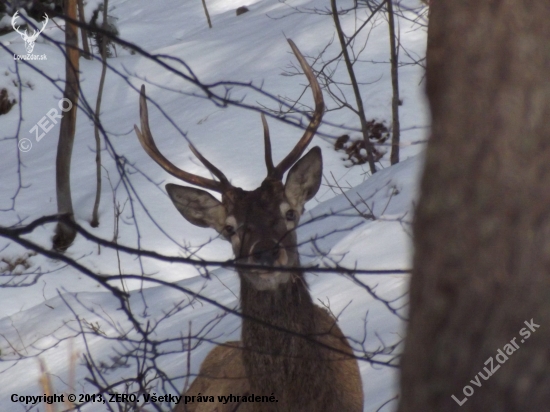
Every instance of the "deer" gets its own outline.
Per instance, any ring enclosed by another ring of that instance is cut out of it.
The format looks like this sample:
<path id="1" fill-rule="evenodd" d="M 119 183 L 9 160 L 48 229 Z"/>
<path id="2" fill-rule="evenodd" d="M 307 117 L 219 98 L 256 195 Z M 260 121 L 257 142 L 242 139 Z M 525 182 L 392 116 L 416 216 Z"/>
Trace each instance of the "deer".
<path id="1" fill-rule="evenodd" d="M 33 29 L 33 34 L 29 36 L 26 29 L 22 33 L 19 29 L 20 26 L 16 26 L 16 21 L 18 17 L 18 11 L 13 15 L 11 23 L 14 30 L 19 34 L 20 34 L 25 43 L 25 47 L 28 54 L 32 54 L 35 44 L 35 42 L 38 37 L 44 30 L 49 20 L 47 14 L 44 14 L 44 20 L 42 23 L 42 28 L 38 31 Z"/>
<path id="2" fill-rule="evenodd" d="M 311 68 L 293 41 L 288 39 L 291 48 L 308 80 L 314 98 L 315 108 L 304 134 L 289 154 L 275 166 L 272 159 L 269 129 L 265 116 L 261 116 L 264 132 L 265 160 L 267 175 L 258 189 L 249 191 L 233 186 L 222 172 L 210 162 L 190 143 L 189 148 L 216 179 L 192 174 L 178 168 L 162 155 L 155 144 L 149 125 L 145 87 L 140 88 L 140 128 L 134 126 L 137 137 L 146 153 L 169 174 L 198 188 L 168 183 L 165 188 L 174 206 L 187 221 L 196 226 L 213 229 L 232 246 L 240 282 L 240 301 L 242 317 L 241 340 L 225 343 L 214 348 L 203 361 L 198 375 L 183 396 L 190 402 L 177 404 L 176 412 L 277 412 L 358 412 L 363 410 L 363 393 L 359 366 L 349 343 L 329 311 L 315 304 L 308 288 L 298 253 L 296 229 L 304 210 L 305 203 L 316 195 L 322 180 L 322 150 L 317 146 L 301 157 L 318 129 L 324 112 L 324 101 L 320 86 Z M 214 402 L 192 402 L 199 395 L 213 396 Z M 220 193 L 220 201 L 204 189 Z M 259 395 L 265 402 L 253 401 Z M 288 174 L 285 183 L 282 178 L 287 170 Z M 244 403 L 242 396 L 248 397 Z"/>

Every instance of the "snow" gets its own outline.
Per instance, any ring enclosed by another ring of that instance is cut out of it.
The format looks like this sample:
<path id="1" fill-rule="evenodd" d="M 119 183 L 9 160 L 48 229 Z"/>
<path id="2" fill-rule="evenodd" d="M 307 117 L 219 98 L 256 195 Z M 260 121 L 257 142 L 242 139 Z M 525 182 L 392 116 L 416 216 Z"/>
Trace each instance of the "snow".
<path id="1" fill-rule="evenodd" d="M 209 176 L 187 148 L 187 138 L 236 185 L 251 190 L 260 184 L 265 174 L 261 123 L 259 113 L 232 106 L 223 109 L 208 101 L 197 87 L 146 58 L 117 46 L 117 56 L 107 62 L 125 78 L 108 71 L 103 96 L 101 120 L 115 151 L 126 159 L 126 181 L 122 184 L 113 158 L 103 149 L 103 185 L 99 228 L 89 227 L 95 191 L 95 176 L 93 124 L 80 109 L 72 163 L 72 196 L 76 220 L 95 236 L 113 240 L 115 223 L 114 203 L 120 205 L 118 243 L 170 256 L 192 256 L 220 262 L 232 258 L 230 246 L 209 229 L 197 228 L 183 220 L 164 192 L 164 183 L 178 183 L 147 156 L 134 135 L 133 125 L 138 122 L 138 89 L 145 82 L 149 99 L 149 119 L 158 147 L 175 164 L 189 172 Z M 152 54 L 173 56 L 185 62 L 203 83 L 227 80 L 252 84 L 275 96 L 299 99 L 307 82 L 303 76 L 283 76 L 296 62 L 284 37 L 293 39 L 305 56 L 316 56 L 335 35 L 331 15 L 296 13 L 290 6 L 303 10 L 326 9 L 329 3 L 318 0 L 281 1 L 267 0 L 241 2 L 222 0 L 207 1 L 214 28 L 208 29 L 201 2 L 126 0 L 110 0 L 110 10 L 123 39 Z M 330 137 L 347 133 L 336 125 L 359 129 L 358 119 L 349 111 L 328 112 L 314 142 L 323 150 L 324 182 L 315 199 L 309 202 L 298 232 L 303 265 L 339 266 L 362 269 L 409 269 L 411 262 L 411 219 L 422 162 L 422 144 L 429 121 L 423 94 L 423 70 L 417 64 L 400 67 L 402 162 L 390 168 L 386 154 L 381 172 L 368 178 L 368 167 L 346 168 Z M 136 336 L 115 298 L 92 279 L 58 261 L 32 255 L 30 269 L 18 268 L 21 273 L 44 272 L 32 286 L 0 288 L 0 411 L 21 411 L 24 406 L 10 401 L 11 394 L 42 395 L 40 367 L 36 357 L 15 361 L 17 355 L 38 355 L 48 367 L 56 393 L 94 393 L 93 387 L 84 381 L 87 371 L 71 357 L 84 354 L 85 346 L 78 334 L 76 314 L 90 325 L 96 325 L 109 337 L 123 331 Z M 16 106 L 0 119 L 0 226 L 8 226 L 56 213 L 55 166 L 59 122 L 38 141 L 32 129 L 62 98 L 63 82 L 52 83 L 22 63 L 16 72 L 12 54 L 25 54 L 24 43 L 17 33 L 7 34 L 0 39 L 5 48 L 1 53 L 0 88 L 5 87 L 19 101 L 18 81 L 22 83 L 22 114 Z M 131 291 L 130 303 L 135 314 L 144 312 L 156 326 L 155 338 L 176 338 L 195 331 L 223 312 L 220 308 L 200 299 L 188 307 L 190 295 L 157 282 L 169 282 L 237 310 L 239 286 L 237 275 L 228 269 L 211 269 L 211 279 L 202 278 L 195 267 L 116 252 L 79 237 L 65 254 L 96 273 L 109 274 L 147 274 L 147 278 L 126 280 L 123 287 Z M 326 303 L 339 318 L 339 325 L 359 350 L 366 326 L 368 351 L 402 339 L 403 322 L 352 280 L 336 273 L 308 274 L 312 296 Z M 386 21 L 380 20 L 372 26 L 358 73 L 367 116 L 391 123 L 391 82 L 388 64 L 368 62 L 387 62 L 389 45 Z M 397 370 L 360 361 L 365 397 L 365 411 L 393 411 L 396 401 L 378 408 L 397 394 Z M 38 39 L 33 53 L 47 55 L 47 60 L 32 63 L 51 79 L 64 78 L 64 56 L 59 47 L 45 37 L 62 43 L 64 35 L 52 21 Z M 356 277 L 394 304 L 405 317 L 407 275 L 360 275 Z M 303 132 L 292 126 L 268 117 L 275 163 L 286 155 Z M 94 108 L 102 64 L 80 59 L 82 97 Z M 400 19 L 401 43 L 413 56 L 424 56 L 425 33 L 406 19 Z M 182 389 L 187 368 L 185 353 L 161 357 L 159 365 L 174 381 L 173 395 Z M 207 334 L 215 343 L 239 339 L 239 317 L 228 313 Z M 88 334 L 87 346 L 96 359 L 111 363 L 111 357 L 120 347 L 118 342 Z M 236 86 L 231 91 L 231 98 L 243 98 L 245 104 L 279 109 L 275 102 L 259 92 Z M 24 237 L 50 249 L 54 224 L 45 224 Z M 23 248 L 0 237 L 0 259 L 11 261 L 26 252 Z M 190 370 L 195 373 L 213 345 L 205 342 L 192 351 Z M 352 13 L 340 16 L 345 31 L 350 34 L 356 25 Z M 134 368 L 118 368 L 108 375 L 113 380 L 136 373 Z M 28 138 L 33 147 L 27 152 L 18 151 L 16 138 L 19 129 L 19 139 Z M 234 9 L 245 4 L 251 11 L 236 18 Z M 178 61 L 163 59 L 181 72 L 190 74 Z M 308 89 L 301 98 L 303 105 L 313 103 Z M 66 387 L 74 371 L 77 389 Z M 98 1 L 87 3 L 86 15 L 90 14 Z M 338 51 L 336 42 L 327 49 L 332 57 Z M 15 281 L 31 281 L 35 277 L 20 275 Z M 420 6 L 412 0 L 406 3 L 411 7 Z M 336 74 L 345 81 L 344 70 Z M 83 410 L 101 410 L 91 405 Z M 334 103 L 324 94 L 329 107 Z M 128 203 L 128 186 L 133 201 Z M 347 88 L 347 99 L 354 101 Z"/>

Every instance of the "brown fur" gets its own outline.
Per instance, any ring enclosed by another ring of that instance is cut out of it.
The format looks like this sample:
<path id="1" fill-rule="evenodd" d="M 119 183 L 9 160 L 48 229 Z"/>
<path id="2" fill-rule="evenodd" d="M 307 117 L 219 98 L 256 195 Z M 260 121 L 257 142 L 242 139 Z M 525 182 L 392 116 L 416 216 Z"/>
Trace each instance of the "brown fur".
<path id="1" fill-rule="evenodd" d="M 252 393 L 263 395 L 274 394 L 279 402 L 259 404 L 256 411 L 290 411 L 297 412 L 316 411 L 320 412 L 339 411 L 345 412 L 362 411 L 363 399 L 362 387 L 357 362 L 348 355 L 354 355 L 347 341 L 333 318 L 324 310 L 313 304 L 301 277 L 289 285 L 281 286 L 276 296 L 258 296 L 267 292 L 248 291 L 256 298 L 251 311 L 247 310 L 243 300 L 243 314 L 250 314 L 269 323 L 289 331 L 280 331 L 253 321 L 243 320 L 243 340 L 245 348 L 243 359 L 250 383 Z"/>
<path id="2" fill-rule="evenodd" d="M 245 261 L 250 257 L 248 252 L 258 240 L 268 236 L 276 237 L 288 255 L 289 267 L 297 267 L 296 272 L 291 273 L 291 280 L 281 284 L 274 290 L 257 290 L 249 279 L 257 274 L 252 270 L 239 269 L 241 284 L 241 304 L 243 316 L 242 342 L 232 342 L 229 347 L 217 347 L 206 358 L 197 377 L 185 395 L 200 395 L 215 396 L 216 403 L 200 403 L 179 405 L 176 411 L 207 412 L 245 412 L 361 412 L 363 407 L 362 383 L 357 362 L 352 356 L 353 351 L 334 319 L 326 310 L 314 305 L 300 267 L 295 230 L 288 231 L 279 207 L 282 202 L 293 202 L 285 194 L 285 188 L 281 182 L 267 179 L 257 190 L 250 192 L 236 188 L 224 196 L 222 202 L 228 215 L 234 216 L 238 223 L 238 242 L 232 241 L 237 260 Z M 217 395 L 274 395 L 279 402 L 267 403 L 219 404 Z"/>
<path id="3" fill-rule="evenodd" d="M 201 367 L 199 376 L 195 379 L 184 395 L 191 396 L 203 395 L 214 396 L 215 403 L 203 402 L 184 404 L 182 399 L 173 412 L 209 412 L 213 411 L 220 412 L 244 411 L 244 409 L 239 409 L 237 403 L 228 403 L 224 405 L 222 402 L 218 402 L 218 396 L 231 394 L 238 395 L 243 395 L 249 393 L 249 386 L 248 381 L 245 377 L 244 365 L 242 359 L 242 347 L 240 342 L 228 342 L 223 346 L 219 346 L 215 348 L 208 354 Z"/>
<path id="4" fill-rule="evenodd" d="M 322 357 L 323 362 L 311 362 L 314 358 L 312 353 L 301 359 L 299 351 L 292 356 L 280 356 L 261 371 L 259 367 L 254 369 L 253 390 L 247 378 L 242 379 L 245 373 L 245 359 L 249 354 L 251 359 L 259 362 L 258 366 L 263 364 L 261 350 L 265 353 L 272 352 L 274 345 L 266 345 L 253 351 L 244 352 L 241 342 L 229 342 L 222 346 L 218 346 L 209 353 L 202 365 L 198 376 L 184 395 L 191 396 L 203 395 L 214 396 L 216 403 L 191 403 L 186 405 L 179 403 L 174 412 L 238 412 L 281 411 L 295 412 L 302 411 L 332 412 L 363 411 L 363 396 L 361 380 L 357 363 L 354 358 L 321 347 L 315 344 L 305 344 L 305 348 L 315 348 L 313 352 Z M 333 318 L 326 310 L 312 304 L 314 322 L 317 334 L 316 339 L 322 344 L 351 355 L 352 351 L 346 339 Z M 231 403 L 225 404 L 218 402 L 218 395 L 269 395 L 273 394 L 277 399 L 278 403 Z M 301 367 L 311 367 L 311 370 L 300 371 L 295 369 L 293 377 L 285 376 L 283 369 L 275 370 L 294 360 L 300 360 Z M 278 340 L 289 335 L 283 332 L 272 332 Z M 264 382 L 268 382 L 268 392 L 256 388 Z M 298 400 L 292 399 L 297 396 Z"/>

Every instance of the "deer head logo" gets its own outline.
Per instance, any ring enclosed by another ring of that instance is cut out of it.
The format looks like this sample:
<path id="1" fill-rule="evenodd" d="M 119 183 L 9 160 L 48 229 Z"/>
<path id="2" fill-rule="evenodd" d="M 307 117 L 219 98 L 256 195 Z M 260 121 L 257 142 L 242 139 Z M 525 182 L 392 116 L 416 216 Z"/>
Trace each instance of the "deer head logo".
<path id="1" fill-rule="evenodd" d="M 19 28 L 21 26 L 16 26 L 16 22 L 19 12 L 16 12 L 12 18 L 12 25 L 15 31 L 20 34 L 25 43 L 25 47 L 28 54 L 31 54 L 33 51 L 37 37 L 42 33 L 46 26 L 49 20 L 49 19 L 46 13 L 44 16 L 45 19 L 42 24 L 42 28 L 37 32 L 35 29 L 33 34 L 28 36 L 26 28 L 24 32 L 20 31 Z"/>

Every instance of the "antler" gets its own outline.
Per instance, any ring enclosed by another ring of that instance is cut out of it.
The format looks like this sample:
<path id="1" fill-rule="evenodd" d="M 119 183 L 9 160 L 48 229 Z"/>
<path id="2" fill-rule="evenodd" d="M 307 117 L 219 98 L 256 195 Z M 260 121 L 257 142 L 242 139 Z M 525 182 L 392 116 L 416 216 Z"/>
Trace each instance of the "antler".
<path id="1" fill-rule="evenodd" d="M 16 22 L 19 12 L 18 10 L 13 16 L 12 19 L 12 26 L 16 32 L 20 34 L 22 36 L 27 39 L 34 40 L 43 32 L 49 20 L 49 19 L 46 12 L 44 16 L 45 20 L 42 24 L 42 28 L 37 32 L 35 29 L 34 32 L 31 36 L 28 36 L 26 28 L 24 32 L 19 31 L 19 24 L 16 28 Z"/>
<path id="2" fill-rule="evenodd" d="M 274 168 L 271 159 L 271 149 L 269 141 L 269 132 L 267 128 L 267 123 L 263 117 L 262 120 L 264 127 L 265 155 L 268 172 L 268 176 L 281 180 L 285 172 L 300 158 L 315 134 L 321 122 L 324 111 L 324 101 L 320 86 L 311 68 L 293 41 L 289 38 L 288 41 L 308 80 L 313 94 L 315 105 L 315 110 L 311 118 L 311 120 L 302 137 L 288 155 Z"/>
<path id="3" fill-rule="evenodd" d="M 135 132 L 142 146 L 149 156 L 166 171 L 176 177 L 188 183 L 201 187 L 223 193 L 232 188 L 226 176 L 203 156 L 193 145 L 189 145 L 190 149 L 208 170 L 217 177 L 218 181 L 189 173 L 178 168 L 162 155 L 156 145 L 150 130 L 148 119 L 148 111 L 144 84 L 142 85 L 140 96 L 140 112 L 141 130 L 134 124 Z M 308 126 L 302 137 L 291 151 L 276 167 L 273 165 L 269 132 L 267 121 L 262 113 L 262 122 L 264 130 L 265 160 L 269 177 L 281 180 L 284 174 L 301 156 L 317 131 L 324 113 L 324 102 L 320 86 L 311 68 L 293 41 L 287 39 L 308 80 L 314 97 L 315 109 Z"/>
<path id="4" fill-rule="evenodd" d="M 16 11 L 12 18 L 12 26 L 16 32 L 22 36 L 27 36 L 27 31 L 26 29 L 24 33 L 19 30 L 19 24 L 16 28 L 16 21 L 18 17 L 19 11 Z"/>
<path id="5" fill-rule="evenodd" d="M 35 40 L 44 30 L 49 20 L 49 19 L 46 13 L 45 14 L 44 16 L 45 20 L 42 24 L 42 28 L 37 32 L 35 29 L 33 35 L 30 36 L 31 39 Z"/>
<path id="6" fill-rule="evenodd" d="M 231 186 L 228 180 L 222 172 L 201 155 L 194 146 L 189 145 L 191 150 L 210 172 L 220 180 L 218 181 L 203 177 L 186 172 L 178 168 L 162 155 L 158 149 L 155 143 L 149 127 L 148 115 L 148 111 L 146 99 L 145 86 L 142 84 L 140 96 L 140 112 L 141 130 L 134 124 L 134 129 L 139 140 L 142 146 L 149 156 L 166 171 L 179 179 L 191 184 L 221 193 L 226 192 Z"/>
<path id="7" fill-rule="evenodd" d="M 271 176 L 274 172 L 275 167 L 273 166 L 272 156 L 270 138 L 269 130 L 267 122 L 265 117 L 263 113 L 261 113 L 261 118 L 264 131 L 264 137 L 265 157 L 265 161 L 267 169 L 268 176 Z"/>

